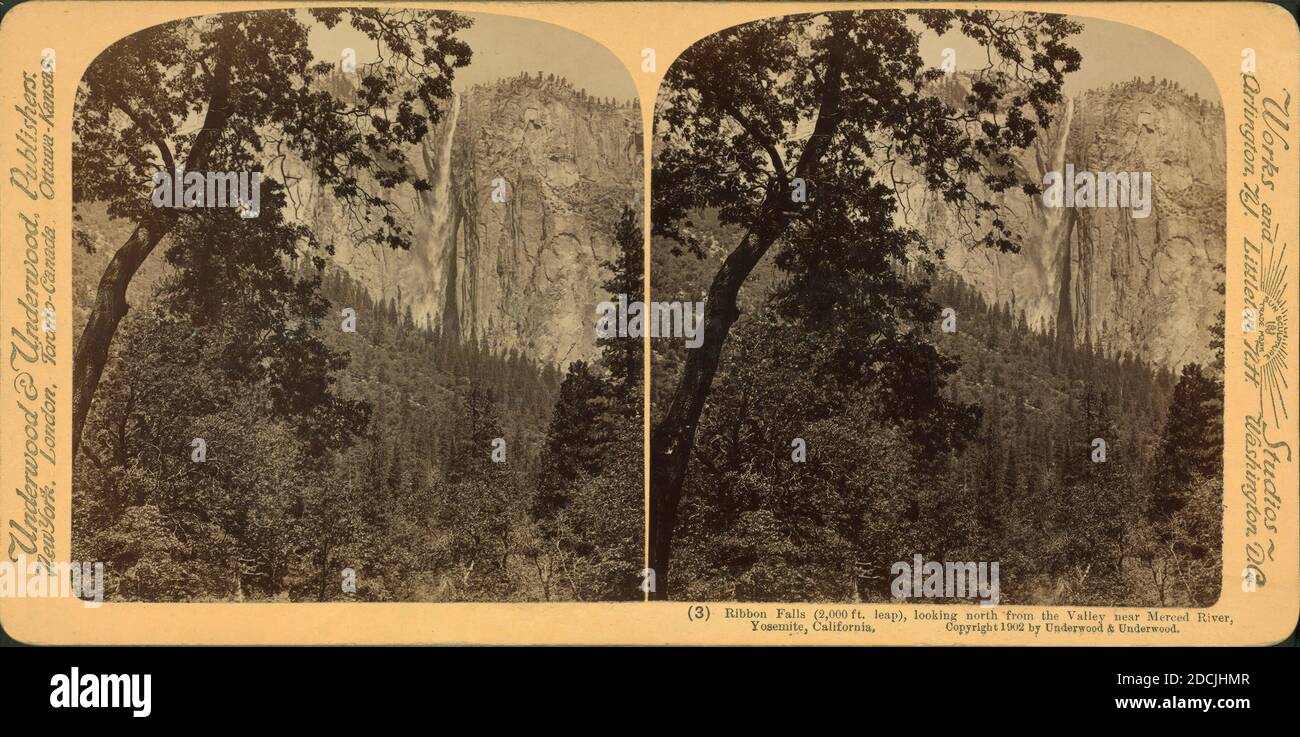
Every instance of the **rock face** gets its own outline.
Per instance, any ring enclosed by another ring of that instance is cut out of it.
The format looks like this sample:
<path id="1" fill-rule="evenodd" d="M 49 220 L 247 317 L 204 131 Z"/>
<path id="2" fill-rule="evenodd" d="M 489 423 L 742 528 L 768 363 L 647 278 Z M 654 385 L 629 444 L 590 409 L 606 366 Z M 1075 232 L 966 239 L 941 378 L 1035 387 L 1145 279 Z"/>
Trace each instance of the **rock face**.
<path id="1" fill-rule="evenodd" d="M 334 232 L 335 264 L 384 300 L 393 300 L 419 324 L 449 330 L 498 352 L 517 350 L 533 360 L 561 365 L 594 355 L 596 305 L 607 298 L 601 285 L 609 276 L 602 264 L 613 259 L 613 228 L 624 206 L 638 202 L 643 179 L 641 113 L 635 103 L 597 101 L 558 79 L 527 75 L 469 88 L 451 99 L 442 121 L 407 156 L 411 169 L 433 185 L 426 193 L 407 186 L 395 190 L 392 201 L 411 217 L 415 246 L 409 251 L 354 246 L 346 237 L 347 224 L 331 198 L 318 195 L 309 184 L 301 188 L 306 218 L 318 236 Z"/>
<path id="2" fill-rule="evenodd" d="M 1078 172 L 1151 172 L 1152 190 L 1150 215 L 1138 220 L 1128 208 L 1044 208 L 1042 197 L 1016 191 L 1003 193 L 1004 214 L 1023 240 L 1020 253 L 1004 254 L 970 250 L 958 242 L 959 222 L 951 209 L 929 202 L 920 227 L 934 244 L 944 247 L 946 264 L 993 303 L 1011 304 L 1016 312 L 1024 310 L 1028 325 L 1100 347 L 1108 353 L 1126 352 L 1175 367 L 1190 361 L 1207 362 L 1212 356 L 1208 338 L 1224 302 L 1215 287 L 1222 282 L 1226 243 L 1224 114 L 1222 108 L 1192 96 L 1171 83 L 1136 81 L 1087 92 L 1063 103 L 1032 149 L 1018 156 L 1024 178 L 1041 186 L 1044 174 L 1072 164 Z"/>

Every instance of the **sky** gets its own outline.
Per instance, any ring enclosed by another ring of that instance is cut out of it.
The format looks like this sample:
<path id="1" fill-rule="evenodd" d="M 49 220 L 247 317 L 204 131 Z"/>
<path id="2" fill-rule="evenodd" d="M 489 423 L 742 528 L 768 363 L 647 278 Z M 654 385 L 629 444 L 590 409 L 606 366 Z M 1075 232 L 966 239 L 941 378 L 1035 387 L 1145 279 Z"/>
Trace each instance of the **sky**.
<path id="1" fill-rule="evenodd" d="M 633 98 L 636 93 L 629 71 L 609 50 L 588 37 L 548 23 L 496 14 L 464 13 L 475 21 L 473 26 L 459 34 L 474 50 L 470 66 L 456 72 L 456 90 L 525 72 L 555 73 L 596 97 Z M 1072 16 L 1084 29 L 1070 40 L 1083 56 L 1081 70 L 1066 76 L 1065 93 L 1072 96 L 1091 89 L 1139 77 L 1167 78 L 1207 100 L 1222 101 L 1209 73 L 1191 54 L 1157 34 L 1116 22 Z M 344 23 L 330 30 L 315 26 L 309 44 L 320 59 L 338 60 L 344 47 L 356 48 L 358 64 L 375 60 L 373 43 Z M 959 70 L 964 56 L 983 59 L 983 49 L 954 30 L 940 37 L 924 32 L 920 46 L 923 58 L 934 59 L 937 67 L 944 47 L 956 50 Z"/>
<path id="2" fill-rule="evenodd" d="M 1071 16 L 1084 30 L 1068 40 L 1083 56 L 1080 70 L 1066 76 L 1064 92 L 1071 97 L 1085 91 L 1138 77 L 1147 79 L 1153 76 L 1174 81 L 1187 90 L 1213 102 L 1221 102 L 1221 97 L 1210 74 L 1196 58 L 1179 46 L 1151 32 L 1117 22 Z M 950 31 L 940 38 L 930 33 L 923 34 L 920 46 L 922 58 L 940 60 L 943 48 L 954 48 L 959 72 L 964 54 L 971 54 L 982 61 L 985 57 L 981 46 L 954 31 Z"/>
<path id="3" fill-rule="evenodd" d="M 457 71 L 453 87 L 457 90 L 526 72 L 535 74 L 539 71 L 565 77 L 576 89 L 583 89 L 595 97 L 612 97 L 621 101 L 634 98 L 636 93 L 629 70 L 607 48 L 585 36 L 548 23 L 493 14 L 463 13 L 475 22 L 472 27 L 457 34 L 474 50 L 470 65 Z M 309 43 L 316 56 L 324 60 L 339 60 L 344 48 L 355 48 L 359 65 L 376 59 L 373 41 L 351 28 L 346 21 L 329 30 L 318 25 L 313 28 Z"/>

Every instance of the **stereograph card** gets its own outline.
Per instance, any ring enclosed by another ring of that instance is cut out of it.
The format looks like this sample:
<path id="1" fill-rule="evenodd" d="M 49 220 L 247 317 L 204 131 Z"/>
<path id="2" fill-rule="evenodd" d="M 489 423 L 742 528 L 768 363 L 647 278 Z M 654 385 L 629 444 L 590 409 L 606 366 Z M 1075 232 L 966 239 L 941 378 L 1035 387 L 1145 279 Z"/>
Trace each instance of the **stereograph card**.
<path id="1" fill-rule="evenodd" d="M 52 644 L 1271 645 L 1289 636 L 1300 612 L 1297 308 L 1300 244 L 1300 33 L 1285 10 L 1262 3 L 246 3 L 34 1 L 9 9 L 0 23 L 0 417 L 0 623 L 18 641 Z"/>

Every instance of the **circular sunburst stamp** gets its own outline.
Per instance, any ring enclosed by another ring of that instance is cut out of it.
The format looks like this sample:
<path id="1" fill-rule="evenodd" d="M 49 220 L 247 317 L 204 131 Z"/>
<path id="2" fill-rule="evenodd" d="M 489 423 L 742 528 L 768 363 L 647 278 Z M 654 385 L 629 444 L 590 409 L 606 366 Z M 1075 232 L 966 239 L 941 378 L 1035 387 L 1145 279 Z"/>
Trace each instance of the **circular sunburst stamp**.
<path id="1" fill-rule="evenodd" d="M 1261 409 L 1271 409 L 1274 422 L 1279 423 L 1290 416 L 1286 403 L 1288 386 L 1286 374 L 1288 357 L 1289 307 L 1285 299 L 1286 283 L 1284 279 L 1285 271 L 1280 253 L 1275 259 L 1270 259 L 1268 266 L 1261 275 L 1260 284 L 1261 297 L 1257 306 L 1257 329 L 1250 343 L 1258 369 Z"/>

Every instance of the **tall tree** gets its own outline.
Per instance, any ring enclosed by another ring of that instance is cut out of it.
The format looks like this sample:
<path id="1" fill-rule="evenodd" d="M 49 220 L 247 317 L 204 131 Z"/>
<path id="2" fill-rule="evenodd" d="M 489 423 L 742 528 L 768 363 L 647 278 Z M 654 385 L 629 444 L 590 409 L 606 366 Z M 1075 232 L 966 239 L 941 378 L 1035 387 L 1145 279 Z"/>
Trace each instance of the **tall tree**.
<path id="1" fill-rule="evenodd" d="M 1078 68 L 1080 56 L 1063 41 L 1079 27 L 1060 16 L 984 11 L 844 11 L 785 16 L 741 25 L 710 36 L 689 48 L 667 72 L 657 118 L 660 129 L 654 167 L 653 222 L 655 232 L 702 256 L 702 247 L 692 235 L 692 214 L 709 209 L 744 233 L 718 269 L 708 290 L 703 345 L 690 351 L 670 403 L 651 433 L 650 564 L 657 576 L 656 598 L 668 596 L 672 537 L 701 414 L 709 396 L 728 335 L 739 314 L 737 296 L 752 271 L 774 245 L 780 242 L 786 267 L 798 263 L 832 279 L 849 257 L 862 276 L 883 275 L 926 247 L 915 230 L 895 224 L 899 192 L 908 186 L 891 175 L 897 161 L 916 171 L 923 185 L 962 212 L 967 242 L 1012 251 L 1017 244 L 998 211 L 995 194 L 1019 185 L 1032 193 L 1034 185 L 1016 181 L 1012 156 L 1047 125 L 1065 74 Z M 966 75 L 970 90 L 958 105 L 944 101 L 934 90 L 943 73 L 925 63 L 919 50 L 922 31 L 942 34 L 955 29 L 986 50 Z M 887 301 L 866 308 L 887 319 Z M 819 253 L 819 239 L 832 238 L 828 248 Z"/>
<path id="2" fill-rule="evenodd" d="M 641 300 L 644 292 L 644 249 L 641 214 L 637 209 L 625 206 L 614 231 L 613 238 L 616 251 L 614 259 L 603 264 L 610 272 L 610 276 L 603 284 L 608 299 L 616 301 L 619 295 L 626 295 L 629 301 Z M 596 340 L 602 353 L 601 362 L 611 374 L 611 383 L 627 403 L 640 402 L 643 371 L 642 342 L 624 337 L 612 336 Z"/>
<path id="3" fill-rule="evenodd" d="M 628 599 L 640 596 L 636 573 L 642 568 L 644 517 L 639 500 L 643 482 L 640 463 L 643 444 L 642 415 L 642 341 L 613 336 L 597 339 L 602 354 L 593 364 L 577 360 L 569 366 L 552 413 L 530 512 L 548 546 L 550 567 L 559 572 L 574 598 Z M 643 295 L 644 251 L 640 211 L 625 206 L 613 232 L 615 257 L 602 265 L 611 272 L 603 284 L 608 299 L 615 302 L 620 294 L 635 302 Z"/>
<path id="4" fill-rule="evenodd" d="M 346 20 L 375 43 L 380 59 L 358 67 L 360 82 L 352 92 L 338 92 L 322 82 L 335 64 L 314 61 L 305 17 L 293 10 L 228 13 L 190 18 L 150 28 L 110 47 L 93 62 L 80 84 L 73 129 L 78 141 L 73 177 L 75 202 L 106 202 L 109 215 L 136 224 L 128 239 L 117 249 L 100 280 L 91 312 L 74 352 L 73 447 L 74 456 L 119 323 L 127 311 L 128 284 L 159 243 L 198 211 L 151 206 L 152 176 L 157 172 L 260 172 L 283 187 L 294 175 L 284 163 L 290 155 L 302 160 L 322 187 L 334 196 L 351 219 L 356 241 L 408 249 L 411 230 L 387 195 L 395 187 L 408 182 L 421 191 L 429 186 L 406 169 L 402 146 L 420 141 L 442 115 L 440 102 L 450 96 L 453 71 L 468 64 L 471 49 L 453 34 L 469 26 L 469 19 L 451 12 L 377 9 L 321 9 L 306 12 L 329 29 Z M 331 248 L 305 233 L 302 248 L 319 251 Z M 268 221 L 263 214 L 249 220 L 251 229 Z"/>
<path id="5" fill-rule="evenodd" d="M 1185 505 L 1187 492 L 1199 478 L 1221 479 L 1223 451 L 1223 384 L 1199 364 L 1190 363 L 1183 366 L 1179 379 L 1174 388 L 1173 397 L 1158 450 L 1162 469 L 1154 481 L 1154 489 L 1150 514 L 1153 520 L 1162 522 Z"/>

